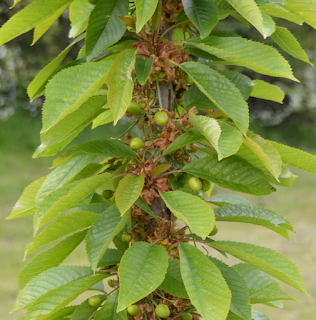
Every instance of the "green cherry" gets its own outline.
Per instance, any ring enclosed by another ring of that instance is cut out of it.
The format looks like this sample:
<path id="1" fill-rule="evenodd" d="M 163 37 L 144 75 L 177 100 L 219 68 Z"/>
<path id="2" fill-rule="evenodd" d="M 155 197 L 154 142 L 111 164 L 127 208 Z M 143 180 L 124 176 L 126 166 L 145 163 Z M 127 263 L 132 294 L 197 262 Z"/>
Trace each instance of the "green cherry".
<path id="1" fill-rule="evenodd" d="M 105 190 L 102 192 L 102 196 L 104 199 L 108 199 L 112 198 L 113 194 L 113 191 L 111 190 Z"/>
<path id="2" fill-rule="evenodd" d="M 128 314 L 132 316 L 136 316 L 138 314 L 139 310 L 138 306 L 136 305 L 132 305 L 128 307 L 127 310 Z"/>
<path id="3" fill-rule="evenodd" d="M 132 236 L 128 233 L 124 233 L 122 236 L 122 241 L 126 243 L 128 243 L 132 240 Z"/>
<path id="4" fill-rule="evenodd" d="M 168 306 L 164 304 L 160 304 L 155 308 L 155 312 L 158 317 L 162 318 L 166 318 L 170 316 L 170 311 Z"/>
<path id="5" fill-rule="evenodd" d="M 211 186 L 209 181 L 207 180 L 202 180 L 202 191 L 206 192 L 210 189 L 210 185 Z"/>
<path id="6" fill-rule="evenodd" d="M 163 111 L 160 111 L 156 113 L 154 117 L 154 122 L 155 120 L 156 125 L 161 126 L 163 126 L 168 123 L 169 117 L 167 113 Z"/>
<path id="7" fill-rule="evenodd" d="M 136 102 L 132 101 L 128 107 L 127 110 L 127 112 L 133 115 L 137 115 L 139 114 L 141 110 L 139 104 Z"/>
<path id="8" fill-rule="evenodd" d="M 200 191 L 202 188 L 202 183 L 200 179 L 195 177 L 191 177 L 188 182 L 190 189 L 194 191 Z"/>
<path id="9" fill-rule="evenodd" d="M 138 138 L 140 137 L 137 137 L 133 138 L 130 142 L 130 147 L 134 150 L 138 150 L 142 148 L 143 147 L 143 143 L 142 139 Z"/>
<path id="10" fill-rule="evenodd" d="M 218 230 L 218 227 L 217 229 L 216 224 L 213 229 L 209 235 L 209 236 L 213 236 L 217 234 Z"/>
<path id="11" fill-rule="evenodd" d="M 181 315 L 181 320 L 192 320 L 192 314 L 190 313 L 186 313 L 188 312 L 184 313 Z"/>
<path id="12" fill-rule="evenodd" d="M 88 304 L 92 307 L 98 307 L 100 306 L 102 302 L 101 298 L 97 296 L 92 296 L 94 297 L 90 297 L 88 301 Z"/>
<path id="13" fill-rule="evenodd" d="M 191 84 L 195 83 L 194 82 L 192 78 L 192 77 L 187 74 L 184 75 L 186 83 Z"/>

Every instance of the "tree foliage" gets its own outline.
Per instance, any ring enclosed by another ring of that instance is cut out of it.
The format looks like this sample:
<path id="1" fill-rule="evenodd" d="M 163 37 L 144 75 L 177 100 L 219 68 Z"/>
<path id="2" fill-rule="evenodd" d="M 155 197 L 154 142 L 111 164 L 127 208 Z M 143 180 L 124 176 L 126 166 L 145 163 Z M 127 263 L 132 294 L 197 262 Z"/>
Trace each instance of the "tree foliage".
<path id="1" fill-rule="evenodd" d="M 231 16 L 257 29 L 263 38 L 271 37 L 281 48 L 298 59 L 310 62 L 292 32 L 277 25 L 279 18 L 316 27 L 314 1 L 192 0 L 34 0 L 0 28 L 0 45 L 34 28 L 34 42 L 40 38 L 68 7 L 73 42 L 39 73 L 31 83 L 28 92 L 30 100 L 45 94 L 41 143 L 33 157 L 56 156 L 51 174 L 34 182 L 25 189 L 8 219 L 34 215 L 34 241 L 26 247 L 25 256 L 54 242 L 53 246 L 36 255 L 22 270 L 19 277 L 20 293 L 12 310 L 28 309 L 23 320 L 82 319 L 156 319 L 163 316 L 156 306 L 164 304 L 169 319 L 190 317 L 207 320 L 244 319 L 270 319 L 265 315 L 251 309 L 254 303 L 276 304 L 278 300 L 293 299 L 283 292 L 274 278 L 306 293 L 299 270 L 288 258 L 270 249 L 246 243 L 213 240 L 217 221 L 241 222 L 260 225 L 289 239 L 288 231 L 294 231 L 289 221 L 273 211 L 258 207 L 238 196 L 226 194 L 211 196 L 214 184 L 234 191 L 257 195 L 267 195 L 276 191 L 275 185 L 289 187 L 296 178 L 285 164 L 315 173 L 316 157 L 276 142 L 266 140 L 249 130 L 248 97 L 254 97 L 281 103 L 284 96 L 282 90 L 261 80 L 254 80 L 236 70 L 239 65 L 261 74 L 297 81 L 287 60 L 275 49 L 263 43 L 243 38 L 238 33 L 224 31 L 225 19 Z M 114 126 L 124 118 L 130 118 L 130 125 L 123 139 L 98 139 L 64 149 L 91 122 L 94 127 L 110 123 Z M 86 252 L 90 266 L 84 267 L 59 265 L 82 241 L 86 241 Z M 196 247 L 196 243 L 206 245 L 222 253 L 234 256 L 244 262 L 233 266 L 204 254 Z M 77 306 L 66 306 L 82 293 L 91 290 L 101 291 L 96 300 L 88 300 Z M 73 45 L 81 40 L 83 45 L 75 61 L 61 65 Z M 103 278 L 114 276 L 109 283 L 115 289 L 109 294 L 104 292 Z M 127 307 L 137 304 L 138 315 L 128 315 Z M 97 307 L 90 301 L 101 301 Z M 137 125 L 139 131 L 131 131 Z"/>

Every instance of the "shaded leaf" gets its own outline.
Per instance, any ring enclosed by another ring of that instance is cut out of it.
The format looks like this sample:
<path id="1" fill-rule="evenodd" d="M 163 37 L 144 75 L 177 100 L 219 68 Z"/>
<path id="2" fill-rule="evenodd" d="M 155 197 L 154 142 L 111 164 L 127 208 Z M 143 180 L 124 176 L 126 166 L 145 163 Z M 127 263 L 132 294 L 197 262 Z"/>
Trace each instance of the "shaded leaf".
<path id="1" fill-rule="evenodd" d="M 288 220 L 283 217 L 275 212 L 271 210 L 255 206 L 256 205 L 234 204 L 229 205 L 225 205 L 215 209 L 214 211 L 215 213 L 216 221 L 222 221 L 241 222 L 254 224 L 263 226 L 278 233 L 284 237 L 289 240 L 288 230 L 294 231 L 291 225 Z"/>
<path id="2" fill-rule="evenodd" d="M 117 309 L 118 301 L 119 291 L 116 291 L 107 299 L 101 309 L 96 313 L 95 314 L 94 320 L 127 320 L 127 312 L 126 310 L 120 311 L 122 312 L 117 313 Z"/>
<path id="3" fill-rule="evenodd" d="M 107 266 L 119 263 L 122 257 L 122 255 L 119 250 L 113 249 L 107 249 L 104 254 L 102 258 L 100 260 L 98 264 L 98 268 L 101 267 Z"/>
<path id="4" fill-rule="evenodd" d="M 110 123 L 114 121 L 114 118 L 112 114 L 111 110 L 108 109 L 106 110 L 96 117 L 93 121 L 92 129 L 95 129 L 96 127 Z"/>
<path id="5" fill-rule="evenodd" d="M 89 155 L 109 157 L 136 157 L 136 153 L 128 146 L 118 140 L 106 139 L 101 139 L 97 140 L 94 140 L 83 143 L 76 145 L 61 153 L 54 161 L 54 167 L 59 165 L 71 158 L 75 156 L 82 155 Z"/>
<path id="6" fill-rule="evenodd" d="M 219 15 L 217 7 L 212 0 L 182 0 L 184 10 L 187 16 L 199 30 L 202 38 L 204 38 L 208 36 L 217 23 L 219 18 L 218 14 Z"/>
<path id="7" fill-rule="evenodd" d="M 89 18 L 86 40 L 86 49 L 87 59 L 90 60 L 115 43 L 122 38 L 125 32 L 126 28 L 124 24 L 117 15 L 122 16 L 128 15 L 129 4 L 129 0 L 115 0 L 111 1 L 105 0 L 99 0 L 93 10 Z"/>
<path id="8" fill-rule="evenodd" d="M 249 123 L 248 107 L 240 92 L 227 78 L 216 71 L 198 62 L 186 62 L 179 65 L 187 74 L 191 76 L 198 88 L 220 109 L 232 119 L 243 133 L 246 133 Z"/>
<path id="9" fill-rule="evenodd" d="M 164 280 L 160 287 L 162 289 L 168 293 L 177 297 L 179 297 L 185 299 L 189 299 L 189 297 L 186 291 L 182 278 L 180 268 L 180 260 L 174 259 L 169 259 L 169 262 L 167 272 Z"/>
<path id="10" fill-rule="evenodd" d="M 242 276 L 246 282 L 249 291 L 250 299 L 252 304 L 259 303 L 264 303 L 272 301 L 281 300 L 295 300 L 287 294 L 283 292 L 278 282 L 266 273 L 248 264 L 240 263 L 233 266 L 232 268 Z"/>
<path id="11" fill-rule="evenodd" d="M 115 236 L 123 229 L 126 223 L 130 216 L 129 212 L 121 218 L 120 213 L 116 206 L 113 205 L 100 215 L 97 219 L 92 225 L 87 235 L 86 240 L 86 247 L 88 256 L 92 269 L 95 271 L 101 259 L 109 245 L 112 241 Z"/>
<path id="12" fill-rule="evenodd" d="M 137 56 L 136 59 L 135 68 L 137 79 L 140 84 L 140 85 L 144 85 L 146 83 L 149 76 L 150 75 L 154 60 L 155 59 L 151 56 L 148 58 L 141 56 Z"/>
<path id="13" fill-rule="evenodd" d="M 231 300 L 230 309 L 233 313 L 239 316 L 245 320 L 252 320 L 251 317 L 250 299 L 246 283 L 240 274 L 231 267 L 230 267 L 221 261 L 217 259 L 209 257 L 209 258 L 217 267 L 220 271 L 226 282 L 231 292 L 232 296 Z"/>
<path id="14" fill-rule="evenodd" d="M 183 171 L 188 173 L 213 182 L 226 188 L 247 193 L 258 195 L 270 194 L 275 190 L 268 182 L 262 172 L 254 167 L 244 160 L 237 156 L 232 156 L 219 161 L 218 161 L 216 152 L 206 149 L 202 149 L 211 155 L 195 160 L 183 167 Z"/>

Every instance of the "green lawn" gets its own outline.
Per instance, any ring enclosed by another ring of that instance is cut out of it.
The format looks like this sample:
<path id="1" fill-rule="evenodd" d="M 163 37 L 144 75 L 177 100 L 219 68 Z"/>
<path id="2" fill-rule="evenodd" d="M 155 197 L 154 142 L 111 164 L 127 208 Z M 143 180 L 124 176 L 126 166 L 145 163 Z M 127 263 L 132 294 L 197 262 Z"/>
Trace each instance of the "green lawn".
<path id="1" fill-rule="evenodd" d="M 283 286 L 286 291 L 302 302 L 284 302 L 284 309 L 271 308 L 258 305 L 256 309 L 262 311 L 266 311 L 272 319 L 301 320 L 314 320 L 316 312 L 315 300 L 316 296 L 316 281 L 314 264 L 316 260 L 316 221 L 315 217 L 316 199 L 315 193 L 316 187 L 316 176 L 299 171 L 300 178 L 288 189 L 283 188 L 273 195 L 258 198 L 245 195 L 241 195 L 263 206 L 273 209 L 286 217 L 295 226 L 296 234 L 291 235 L 291 243 L 282 237 L 264 228 L 251 225 L 222 222 L 218 223 L 219 231 L 215 239 L 226 239 L 238 241 L 245 241 L 272 248 L 286 255 L 296 263 L 301 270 L 307 289 L 311 297 L 306 296 L 287 286 Z M 32 221 L 30 217 L 5 222 L 4 218 L 9 215 L 11 209 L 26 185 L 39 177 L 48 173 L 48 168 L 51 163 L 50 159 L 43 159 L 31 160 L 31 153 L 25 151 L 18 157 L 15 153 L 3 154 L 0 160 L 0 214 L 1 218 L 0 229 L 0 268 L 1 272 L 0 291 L 0 320 L 7 320 L 13 319 L 23 314 L 23 312 L 10 315 L 8 313 L 14 302 L 18 289 L 17 281 L 18 273 L 24 264 L 22 260 L 25 245 L 32 240 Z M 74 262 L 78 264 L 85 264 L 84 249 L 82 245 L 66 263 Z M 215 254 L 209 248 L 209 254 Z M 223 191 L 216 188 L 215 192 Z M 235 262 L 232 258 L 229 263 Z"/>

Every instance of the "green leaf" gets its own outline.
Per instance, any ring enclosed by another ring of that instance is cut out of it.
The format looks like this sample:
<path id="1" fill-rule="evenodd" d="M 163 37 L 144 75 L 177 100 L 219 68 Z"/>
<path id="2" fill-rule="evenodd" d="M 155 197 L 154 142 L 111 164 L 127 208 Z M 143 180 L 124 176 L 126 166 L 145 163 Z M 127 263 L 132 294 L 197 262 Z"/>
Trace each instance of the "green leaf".
<path id="1" fill-rule="evenodd" d="M 187 62 L 180 65 L 180 66 L 187 74 L 191 76 L 198 88 L 220 109 L 232 119 L 243 133 L 246 133 L 249 123 L 248 107 L 240 92 L 227 78 L 216 71 L 198 62 Z"/>
<path id="2" fill-rule="evenodd" d="M 314 174 L 316 174 L 316 156 L 313 155 L 297 149 L 287 146 L 281 144 L 273 141 L 270 141 L 271 143 L 277 150 L 281 156 L 283 162 Z"/>
<path id="3" fill-rule="evenodd" d="M 200 251 L 192 245 L 186 243 L 182 243 L 179 245 L 180 259 L 180 264 L 181 272 L 185 287 L 192 303 L 194 306 L 204 319 L 225 319 L 228 313 L 231 300 L 231 293 L 219 269 Z"/>
<path id="4" fill-rule="evenodd" d="M 281 186 L 286 187 L 290 187 L 293 182 L 299 177 L 295 175 L 294 175 L 285 164 L 282 164 L 282 172 L 280 176 L 279 177 L 279 182 L 271 175 L 266 175 L 267 179 L 272 183 Z"/>
<path id="5" fill-rule="evenodd" d="M 311 63 L 305 52 L 299 43 L 293 35 L 289 30 L 283 27 L 277 27 L 275 32 L 272 36 L 272 38 L 275 42 L 277 44 L 285 51 L 292 56 L 307 63 L 311 64 Z"/>
<path id="6" fill-rule="evenodd" d="M 242 95 L 245 101 L 246 100 L 248 99 L 253 89 L 254 84 L 252 80 L 248 77 L 239 72 L 228 70 L 219 70 L 219 72 L 227 78 L 238 88 Z"/>
<path id="7" fill-rule="evenodd" d="M 98 265 L 98 264 L 112 240 L 124 227 L 130 216 L 129 212 L 121 218 L 118 208 L 114 205 L 107 209 L 104 213 L 100 214 L 98 218 L 92 225 L 87 235 L 86 240 L 86 247 L 88 256 L 92 269 L 95 271 Z"/>
<path id="8" fill-rule="evenodd" d="M 189 40 L 187 44 L 194 46 L 228 62 L 234 65 L 244 66 L 245 67 L 253 70 L 259 73 L 276 77 L 282 77 L 297 81 L 297 80 L 293 75 L 290 65 L 276 49 L 264 44 L 239 37 L 225 37 L 209 36 L 202 41 L 198 38 L 194 38 Z"/>
<path id="9" fill-rule="evenodd" d="M 66 4 L 55 11 L 49 16 L 38 24 L 36 26 L 34 30 L 34 33 L 32 45 L 34 45 L 42 36 L 54 23 L 63 13 L 68 7 L 73 0 L 70 0 L 72 1 L 66 3 Z"/>
<path id="10" fill-rule="evenodd" d="M 212 110 L 217 108 L 217 107 L 205 94 L 200 91 L 198 87 L 194 84 L 188 89 L 183 98 L 183 107 L 188 110 L 189 109 L 193 107 L 196 107 L 198 111 L 199 110 Z"/>
<path id="11" fill-rule="evenodd" d="M 90 98 L 84 103 L 75 111 L 64 118 L 59 122 L 51 129 L 47 132 L 41 133 L 41 145 L 37 149 L 33 156 L 34 158 L 46 156 L 52 156 L 63 149 L 67 145 L 102 112 L 102 108 L 106 103 L 106 96 L 96 96 Z"/>
<path id="12" fill-rule="evenodd" d="M 116 313 L 118 302 L 119 291 L 116 291 L 107 299 L 102 307 L 95 315 L 94 320 L 127 320 L 127 310 L 124 310 L 120 312 Z"/>
<path id="13" fill-rule="evenodd" d="M 38 92 L 42 86 L 48 79 L 53 73 L 60 64 L 65 58 L 74 45 L 83 39 L 84 39 L 84 36 L 81 36 L 76 39 L 69 45 L 67 46 L 65 50 L 61 52 L 58 56 L 39 72 L 29 85 L 27 89 L 27 93 L 32 102 L 32 99 Z M 88 3 L 90 3 L 88 1 L 84 0 Z"/>
<path id="14" fill-rule="evenodd" d="M 204 139 L 204 137 L 197 129 L 193 128 L 192 128 L 187 131 L 176 137 L 176 138 L 168 147 L 164 152 L 162 156 L 163 157 L 169 154 L 178 149 L 186 146 L 186 145 L 198 142 Z"/>
<path id="15" fill-rule="evenodd" d="M 112 113 L 111 110 L 108 109 L 103 112 L 97 117 L 93 120 L 92 129 L 95 129 L 96 127 L 110 123 L 114 121 L 114 118 Z"/>
<path id="16" fill-rule="evenodd" d="M 205 202 L 204 200 L 199 197 L 185 192 L 179 191 L 172 191 L 166 192 L 160 194 L 166 205 L 175 216 L 180 220 L 187 224 L 191 228 L 193 233 L 205 239 L 208 235 L 213 229 L 215 224 L 214 212 L 210 205 Z"/>
<path id="17" fill-rule="evenodd" d="M 46 88 L 46 100 L 43 106 L 43 127 L 41 134 L 45 133 L 60 121 L 70 114 L 77 110 L 80 106 L 96 93 L 96 92 L 104 83 L 104 81 L 113 61 L 109 60 L 97 62 L 89 62 L 62 70 L 49 82 Z"/>
<path id="18" fill-rule="evenodd" d="M 263 20 L 261 12 L 258 6 L 254 0 L 226 0 L 236 11 L 248 21 L 265 37 L 264 30 Z"/>
<path id="19" fill-rule="evenodd" d="M 118 274 L 120 279 L 120 287 L 117 311 L 118 313 L 129 306 L 145 297 L 156 289 L 164 280 L 168 265 L 168 256 L 167 252 L 163 247 L 143 242 L 135 242 L 125 253 L 122 259 L 118 270 Z"/>
<path id="20" fill-rule="evenodd" d="M 195 115 L 192 113 L 189 114 L 189 120 L 192 125 L 203 135 L 219 154 L 219 149 L 218 142 L 221 135 L 221 128 L 217 121 L 214 119 L 201 115 Z"/>
<path id="21" fill-rule="evenodd" d="M 91 268 L 79 266 L 60 266 L 58 267 L 51 268 L 41 273 L 35 277 L 29 282 L 26 285 L 20 292 L 17 300 L 14 306 L 12 311 L 23 309 L 32 304 L 36 301 L 42 296 L 46 293 L 50 291 L 60 287 L 66 284 L 84 277 L 92 275 L 92 271 Z"/>
<path id="22" fill-rule="evenodd" d="M 221 160 L 224 158 L 228 157 L 235 154 L 239 149 L 242 144 L 242 134 L 236 127 L 232 125 L 228 122 L 221 121 L 217 121 L 221 129 L 221 134 L 218 143 L 218 159 Z"/>
<path id="23" fill-rule="evenodd" d="M 304 21 L 315 29 L 316 27 L 316 15 L 315 17 L 316 9 L 316 3 L 312 0 L 288 0 L 284 7 L 289 10 L 296 15 L 303 19 Z"/>
<path id="24" fill-rule="evenodd" d="M 289 221 L 274 211 L 252 205 L 236 204 L 230 205 L 225 205 L 215 209 L 214 211 L 215 213 L 216 221 L 222 221 L 241 222 L 254 224 L 263 226 L 278 233 L 284 237 L 289 240 L 288 230 L 294 231 Z"/>
<path id="25" fill-rule="evenodd" d="M 110 70 L 106 79 L 106 83 L 108 86 L 108 104 L 112 112 L 114 119 L 114 125 L 124 116 L 129 105 L 132 99 L 132 95 L 134 87 L 134 85 L 131 74 L 135 63 L 136 58 L 135 56 L 136 52 L 135 49 L 126 49 L 119 54 L 113 64 Z"/>
<path id="26" fill-rule="evenodd" d="M 122 217 L 126 211 L 131 208 L 131 207 L 140 195 L 145 181 L 145 176 L 142 172 L 139 176 L 132 174 L 125 175 L 123 179 L 119 183 L 117 189 L 115 193 L 115 201 L 118 208 Z"/>
<path id="27" fill-rule="evenodd" d="M 82 210 L 70 213 L 71 214 L 63 215 L 58 217 L 39 234 L 34 238 L 33 242 L 27 245 L 25 252 L 25 258 L 31 253 L 39 248 L 74 232 L 90 227 L 98 217 L 98 214 L 91 212 Z"/>
<path id="28" fill-rule="evenodd" d="M 253 203 L 247 200 L 236 195 L 228 194 L 217 194 L 211 198 L 210 202 L 218 206 L 229 205 L 229 204 L 242 205 L 253 205 Z"/>
<path id="29" fill-rule="evenodd" d="M 97 3 L 90 16 L 88 24 L 86 42 L 86 49 L 87 59 L 90 60 L 115 43 L 122 38 L 126 30 L 126 26 L 124 24 L 117 15 L 124 16 L 128 14 L 129 4 L 128 0 L 115 0 L 111 1 L 105 0 L 99 0 Z"/>
<path id="30" fill-rule="evenodd" d="M 252 319 L 255 320 L 271 320 L 266 314 L 253 310 L 252 311 Z"/>
<path id="31" fill-rule="evenodd" d="M 262 80 L 253 80 L 254 86 L 251 92 L 250 96 L 257 98 L 273 101 L 280 103 L 283 103 L 283 100 L 285 96 L 284 92 L 278 87 L 274 85 L 268 83 Z"/>
<path id="32" fill-rule="evenodd" d="M 198 29 L 200 32 L 201 38 L 207 37 L 218 22 L 219 18 L 218 8 L 212 0 L 182 0 L 184 10 L 186 14 L 193 23 Z"/>
<path id="33" fill-rule="evenodd" d="M 11 213 L 7 218 L 6 216 L 6 220 L 11 220 L 15 218 L 23 217 L 27 216 L 32 215 L 35 213 L 36 207 L 36 196 L 38 192 L 46 178 L 46 176 L 45 176 L 33 182 L 28 186 L 26 187 L 21 196 L 15 205 Z"/>
<path id="34" fill-rule="evenodd" d="M 91 13 L 94 7 L 95 6 L 88 1 L 86 0 L 74 0 L 70 6 L 69 11 L 69 17 L 71 24 L 71 29 L 69 33 L 69 37 L 72 38 L 77 36 L 86 30 L 86 29 L 88 25 L 88 20 Z"/>
<path id="35" fill-rule="evenodd" d="M 282 6 L 279 6 L 277 7 L 272 4 L 271 5 L 267 4 L 268 5 L 261 6 L 260 9 L 271 16 L 283 19 L 290 21 L 299 25 L 302 25 L 304 22 L 305 21 L 298 16 L 292 13 L 287 9 Z"/>
<path id="36" fill-rule="evenodd" d="M 182 170 L 188 173 L 213 182 L 223 187 L 242 192 L 258 195 L 263 195 L 272 193 L 275 189 L 270 185 L 261 171 L 251 165 L 246 161 L 237 156 L 232 156 L 228 158 L 218 161 L 216 152 L 203 149 L 203 151 L 207 151 L 210 155 L 200 159 L 193 161 L 185 166 Z"/>
<path id="37" fill-rule="evenodd" d="M 67 46 L 65 50 L 61 52 L 58 56 L 39 72 L 29 85 L 27 89 L 27 93 L 31 101 L 41 88 L 42 86 L 49 78 L 60 64 L 65 58 L 74 45 L 83 39 L 84 39 L 84 36 L 81 36 L 76 39 L 69 45 Z M 89 3 L 88 1 L 84 0 L 85 2 Z"/>
<path id="38" fill-rule="evenodd" d="M 136 18 L 137 16 L 136 23 L 136 33 L 139 33 L 143 27 L 149 20 L 153 15 L 155 11 L 157 6 L 158 0 L 135 0 L 136 10 Z"/>
<path id="39" fill-rule="evenodd" d="M 169 263 L 166 275 L 164 280 L 160 287 L 162 289 L 168 293 L 177 297 L 179 297 L 185 299 L 189 299 L 189 297 L 186 291 L 182 278 L 180 268 L 180 260 L 176 259 L 169 259 Z"/>
<path id="40" fill-rule="evenodd" d="M 208 257 L 217 267 L 220 271 L 226 282 L 232 294 L 232 297 L 230 306 L 230 310 L 235 314 L 245 320 L 251 320 L 251 309 L 249 303 L 250 299 L 246 283 L 239 273 L 221 261 L 214 258 Z"/>
<path id="41" fill-rule="evenodd" d="M 33 320 L 37 319 L 42 320 L 51 320 L 51 315 L 60 310 L 70 302 L 77 298 L 81 294 L 92 287 L 96 284 L 101 281 L 109 275 L 105 273 L 102 274 L 92 275 L 73 281 L 62 286 L 54 290 L 48 292 L 37 300 L 36 303 L 32 304 L 29 308 L 26 314 L 25 320 Z"/>
<path id="42" fill-rule="evenodd" d="M 263 32 L 264 38 L 271 37 L 269 36 L 273 35 L 276 30 L 276 25 L 273 19 L 268 14 L 263 11 L 260 10 L 263 20 Z"/>
<path id="43" fill-rule="evenodd" d="M 36 199 L 37 202 L 41 201 L 46 196 L 50 193 L 61 187 L 69 181 L 74 177 L 85 167 L 96 158 L 93 156 L 88 156 L 84 155 L 75 157 L 64 163 L 55 169 L 48 175 L 43 183 L 40 188 L 37 194 Z"/>
<path id="44" fill-rule="evenodd" d="M 260 303 L 264 303 L 272 301 L 281 300 L 295 300 L 287 294 L 283 292 L 283 291 L 277 281 L 267 274 L 248 264 L 241 263 L 233 266 L 232 268 L 241 275 L 246 282 L 249 292 L 251 304 Z"/>
<path id="45" fill-rule="evenodd" d="M 43 21 L 52 16 L 55 12 L 60 10 L 61 7 L 66 7 L 71 4 L 72 0 L 35 0 L 23 9 L 16 14 L 1 27 L 0 32 L 0 46 L 9 41 L 22 34 L 27 32 L 43 22 Z"/>
<path id="46" fill-rule="evenodd" d="M 54 161 L 53 167 L 55 167 L 63 163 L 69 159 L 76 156 L 81 155 L 90 155 L 108 157 L 122 157 L 135 158 L 136 154 L 130 147 L 125 145 L 125 144 L 118 140 L 106 139 L 101 139 L 97 140 L 94 140 L 83 143 L 76 145 L 61 153 Z"/>
<path id="47" fill-rule="evenodd" d="M 270 142 L 264 139 L 258 135 L 248 130 L 246 137 L 243 137 L 243 142 L 246 147 L 257 157 L 258 157 L 260 161 L 267 170 L 274 176 L 277 181 L 282 171 L 282 160 L 280 155 Z"/>
<path id="48" fill-rule="evenodd" d="M 95 312 L 98 308 L 99 307 L 94 307 L 90 306 L 89 301 L 89 299 L 86 300 L 78 306 L 77 306 L 70 319 L 71 320 L 87 320 L 91 319 L 91 317 Z"/>
<path id="49" fill-rule="evenodd" d="M 53 247 L 45 251 L 40 253 L 36 256 L 23 268 L 19 274 L 19 290 L 23 289 L 34 277 L 50 268 L 58 266 L 84 239 L 88 230 L 83 230 L 83 231 L 75 233 L 59 243 Z"/>
<path id="50" fill-rule="evenodd" d="M 302 279 L 298 269 L 294 263 L 284 256 L 270 249 L 245 243 L 228 241 L 214 241 L 207 244 L 212 247 L 222 250 L 251 265 L 263 271 L 284 282 L 302 292 L 306 293 Z"/>
<path id="51" fill-rule="evenodd" d="M 136 59 L 135 68 L 137 79 L 140 84 L 140 85 L 144 85 L 146 83 L 149 76 L 150 75 L 154 60 L 155 59 L 151 56 L 148 58 L 141 56 L 137 56 Z"/>
<path id="52" fill-rule="evenodd" d="M 115 249 L 107 249 L 102 257 L 99 262 L 98 267 L 99 268 L 115 264 L 119 263 L 122 257 L 122 255 L 120 251 Z"/>
<path id="53" fill-rule="evenodd" d="M 36 213 L 34 217 L 34 229 L 35 235 L 39 228 L 60 214 L 69 209 L 96 191 L 100 187 L 108 180 L 112 178 L 112 175 L 108 173 L 105 173 L 86 179 L 71 183 L 70 185 L 66 185 L 52 193 L 42 201 L 38 204 L 38 208 Z"/>

